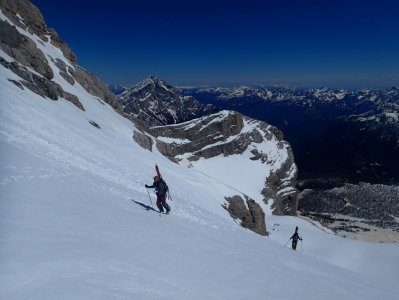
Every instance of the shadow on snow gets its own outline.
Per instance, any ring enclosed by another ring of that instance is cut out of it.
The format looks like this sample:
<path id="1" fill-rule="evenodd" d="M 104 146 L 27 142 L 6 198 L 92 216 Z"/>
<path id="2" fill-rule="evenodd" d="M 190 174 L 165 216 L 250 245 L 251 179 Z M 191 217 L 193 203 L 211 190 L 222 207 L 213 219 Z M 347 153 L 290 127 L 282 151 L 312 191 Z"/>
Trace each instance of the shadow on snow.
<path id="1" fill-rule="evenodd" d="M 146 205 L 138 201 L 131 199 L 133 202 L 139 205 L 145 209 L 146 210 L 151 210 L 157 212 L 153 207 Z"/>

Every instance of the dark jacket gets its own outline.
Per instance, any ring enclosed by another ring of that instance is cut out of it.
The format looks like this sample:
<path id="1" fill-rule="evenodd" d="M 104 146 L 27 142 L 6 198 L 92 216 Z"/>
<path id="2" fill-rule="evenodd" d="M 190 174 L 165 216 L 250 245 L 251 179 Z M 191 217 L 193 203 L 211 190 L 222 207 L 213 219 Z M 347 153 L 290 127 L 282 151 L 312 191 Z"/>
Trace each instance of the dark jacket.
<path id="1" fill-rule="evenodd" d="M 162 196 L 165 195 L 166 192 L 165 187 L 161 180 L 159 179 L 158 181 L 154 181 L 153 185 L 151 186 L 145 186 L 148 188 L 155 188 L 155 191 L 158 196 Z"/>
<path id="2" fill-rule="evenodd" d="M 294 239 L 292 240 L 296 242 L 299 240 L 297 239 L 302 240 L 299 236 L 298 233 L 294 233 L 292 237 L 289 239 Z"/>

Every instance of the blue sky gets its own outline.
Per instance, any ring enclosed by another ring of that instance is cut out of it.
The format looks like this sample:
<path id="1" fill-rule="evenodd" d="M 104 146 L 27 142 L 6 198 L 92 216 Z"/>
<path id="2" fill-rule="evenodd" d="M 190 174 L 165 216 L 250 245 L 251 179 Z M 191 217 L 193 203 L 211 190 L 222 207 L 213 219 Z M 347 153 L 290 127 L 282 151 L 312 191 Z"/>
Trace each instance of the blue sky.
<path id="1" fill-rule="evenodd" d="M 126 0 L 103 1 L 75 0 L 31 0 L 42 12 L 48 27 L 54 28 L 62 39 L 70 46 L 78 58 L 78 64 L 94 73 L 107 83 L 134 84 L 151 75 L 164 79 L 171 85 L 215 85 L 232 86 L 258 84 L 286 84 L 292 86 L 328 87 L 337 88 L 385 88 L 399 85 L 399 0 L 352 0 L 340 1 L 320 0 L 316 1 L 298 0 L 262 1 L 186 0 L 182 1 Z"/>

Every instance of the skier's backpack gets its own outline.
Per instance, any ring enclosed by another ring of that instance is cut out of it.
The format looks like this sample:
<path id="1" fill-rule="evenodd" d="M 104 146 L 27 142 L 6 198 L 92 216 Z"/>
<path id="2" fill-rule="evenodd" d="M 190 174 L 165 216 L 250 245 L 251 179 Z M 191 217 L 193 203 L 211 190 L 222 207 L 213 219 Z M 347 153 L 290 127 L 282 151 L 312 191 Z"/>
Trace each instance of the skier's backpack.
<path id="1" fill-rule="evenodd" d="M 165 195 L 169 190 L 168 185 L 166 183 L 163 179 L 162 177 L 158 178 L 160 179 L 164 186 L 165 190 Z"/>

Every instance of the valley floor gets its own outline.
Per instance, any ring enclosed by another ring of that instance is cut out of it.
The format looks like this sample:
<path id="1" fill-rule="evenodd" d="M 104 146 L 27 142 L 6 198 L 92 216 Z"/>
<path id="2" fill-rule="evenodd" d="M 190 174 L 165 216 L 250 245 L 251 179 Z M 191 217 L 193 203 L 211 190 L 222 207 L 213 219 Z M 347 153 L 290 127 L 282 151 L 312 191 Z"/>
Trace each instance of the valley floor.
<path id="1" fill-rule="evenodd" d="M 367 242 L 382 243 L 399 243 L 399 233 L 390 229 L 379 228 L 379 227 L 369 225 L 356 218 L 352 218 L 345 216 L 337 216 L 337 218 L 342 219 L 350 219 L 350 222 L 335 221 L 331 223 L 325 223 L 316 221 L 311 218 L 304 216 L 299 215 L 300 217 L 323 230 L 332 231 L 338 236 L 345 238 Z"/>

